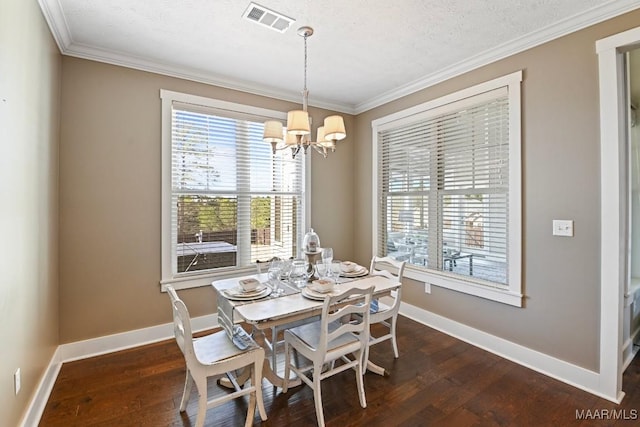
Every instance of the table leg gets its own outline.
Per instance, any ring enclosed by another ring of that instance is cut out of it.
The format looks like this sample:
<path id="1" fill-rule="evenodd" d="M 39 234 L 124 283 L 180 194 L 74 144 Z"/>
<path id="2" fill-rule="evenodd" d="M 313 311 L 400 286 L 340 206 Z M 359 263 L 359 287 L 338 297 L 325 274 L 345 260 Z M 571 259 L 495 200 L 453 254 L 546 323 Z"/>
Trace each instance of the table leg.
<path id="1" fill-rule="evenodd" d="M 367 363 L 366 369 L 371 372 L 381 376 L 388 376 L 389 372 L 387 371 L 382 367 L 368 360 Z"/>

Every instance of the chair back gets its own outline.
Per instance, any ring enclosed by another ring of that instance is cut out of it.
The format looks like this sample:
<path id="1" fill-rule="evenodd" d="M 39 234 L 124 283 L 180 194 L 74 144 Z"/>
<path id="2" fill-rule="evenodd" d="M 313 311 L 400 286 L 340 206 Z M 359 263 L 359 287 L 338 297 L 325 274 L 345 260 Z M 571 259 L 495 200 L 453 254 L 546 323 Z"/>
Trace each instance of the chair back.
<path id="1" fill-rule="evenodd" d="M 329 344 L 333 341 L 338 339 L 343 335 L 352 333 L 358 336 L 359 340 L 365 349 L 369 339 L 369 334 L 370 312 L 369 307 L 372 297 L 374 286 L 367 288 L 352 288 L 338 295 L 326 297 L 324 301 L 320 323 L 320 337 L 317 350 L 322 353 L 326 354 Z M 342 321 L 347 318 L 351 321 Z"/>
<path id="2" fill-rule="evenodd" d="M 197 360 L 195 354 L 193 343 L 192 329 L 188 310 L 185 304 L 178 296 L 173 286 L 167 285 L 166 290 L 171 300 L 173 313 L 174 335 L 178 345 L 186 359 L 187 363 L 192 363 Z"/>
<path id="3" fill-rule="evenodd" d="M 406 261 L 399 261 L 393 258 L 389 257 L 383 257 L 373 256 L 371 262 L 369 271 L 371 275 L 377 275 L 386 277 L 392 279 L 396 279 L 401 282 L 403 277 Z M 388 268 L 389 266 L 395 273 L 390 272 Z"/>
<path id="4" fill-rule="evenodd" d="M 228 299 L 218 294 L 217 297 L 217 315 L 218 323 L 226 333 L 228 337 L 232 340 L 234 335 L 234 325 L 233 314 L 234 308 L 231 304 Z"/>

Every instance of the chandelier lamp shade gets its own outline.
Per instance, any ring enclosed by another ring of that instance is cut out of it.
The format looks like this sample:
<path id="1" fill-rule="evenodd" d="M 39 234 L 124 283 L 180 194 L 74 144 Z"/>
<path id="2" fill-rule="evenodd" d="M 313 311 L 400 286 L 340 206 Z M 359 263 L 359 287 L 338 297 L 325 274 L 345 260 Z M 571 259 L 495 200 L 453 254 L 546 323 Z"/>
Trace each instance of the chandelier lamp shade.
<path id="1" fill-rule="evenodd" d="M 291 148 L 293 157 L 302 149 L 306 155 L 307 149 L 311 147 L 326 158 L 329 152 L 335 151 L 336 142 L 347 137 L 343 117 L 339 115 L 326 116 L 323 126 L 319 126 L 316 131 L 316 140 L 312 141 L 311 122 L 307 109 L 308 101 L 307 78 L 307 38 L 313 34 L 313 28 L 306 26 L 298 28 L 298 34 L 304 38 L 304 75 L 303 102 L 302 109 L 289 111 L 287 115 L 286 132 L 283 123 L 273 119 L 264 123 L 264 131 L 263 138 L 264 142 L 271 143 L 273 155 L 279 150 Z"/>

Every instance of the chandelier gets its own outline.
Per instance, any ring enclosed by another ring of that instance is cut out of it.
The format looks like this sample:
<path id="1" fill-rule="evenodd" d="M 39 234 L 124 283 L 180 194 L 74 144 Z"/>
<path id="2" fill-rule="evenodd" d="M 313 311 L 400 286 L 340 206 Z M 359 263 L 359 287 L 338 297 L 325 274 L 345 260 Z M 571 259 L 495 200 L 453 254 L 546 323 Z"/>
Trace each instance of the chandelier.
<path id="1" fill-rule="evenodd" d="M 282 149 L 291 148 L 293 158 L 302 149 L 306 155 L 307 149 L 311 147 L 326 158 L 329 152 L 335 152 L 336 142 L 345 138 L 346 134 L 343 117 L 339 115 L 326 116 L 323 126 L 317 127 L 316 141 L 311 140 L 311 132 L 310 119 L 307 109 L 308 101 L 307 78 L 307 38 L 313 34 L 313 28 L 306 26 L 298 28 L 297 34 L 304 38 L 304 87 L 302 92 L 303 98 L 302 110 L 290 110 L 287 115 L 286 136 L 284 135 L 282 122 L 274 120 L 264 122 L 263 141 L 271 143 L 273 154 Z"/>

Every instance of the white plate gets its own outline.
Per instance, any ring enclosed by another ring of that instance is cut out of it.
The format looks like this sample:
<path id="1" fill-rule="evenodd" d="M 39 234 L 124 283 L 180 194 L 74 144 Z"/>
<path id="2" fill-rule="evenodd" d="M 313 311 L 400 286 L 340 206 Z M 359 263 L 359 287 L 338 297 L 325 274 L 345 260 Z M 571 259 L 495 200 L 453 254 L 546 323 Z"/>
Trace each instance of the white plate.
<path id="1" fill-rule="evenodd" d="M 365 276 L 369 273 L 368 269 L 364 268 L 362 270 L 358 270 L 353 272 L 343 272 L 339 275 L 342 277 L 349 278 L 353 278 Z"/>
<path id="2" fill-rule="evenodd" d="M 333 291 L 325 293 L 321 293 L 313 290 L 307 287 L 306 287 L 302 289 L 301 294 L 305 297 L 309 299 L 315 300 L 322 301 L 328 296 L 332 295 Z"/>
<path id="3" fill-rule="evenodd" d="M 254 289 L 249 291 L 245 291 L 242 287 L 238 286 L 239 287 L 231 288 L 224 291 L 229 295 L 238 296 L 249 297 L 257 295 L 263 292 L 268 287 L 264 284 L 260 284 Z"/>
<path id="4" fill-rule="evenodd" d="M 260 291 L 253 291 L 250 293 L 240 292 L 236 289 L 227 290 L 223 291 L 226 298 L 230 300 L 238 300 L 240 301 L 245 300 L 249 300 L 263 298 L 267 296 L 272 292 L 272 288 L 261 284 L 262 288 Z"/>

